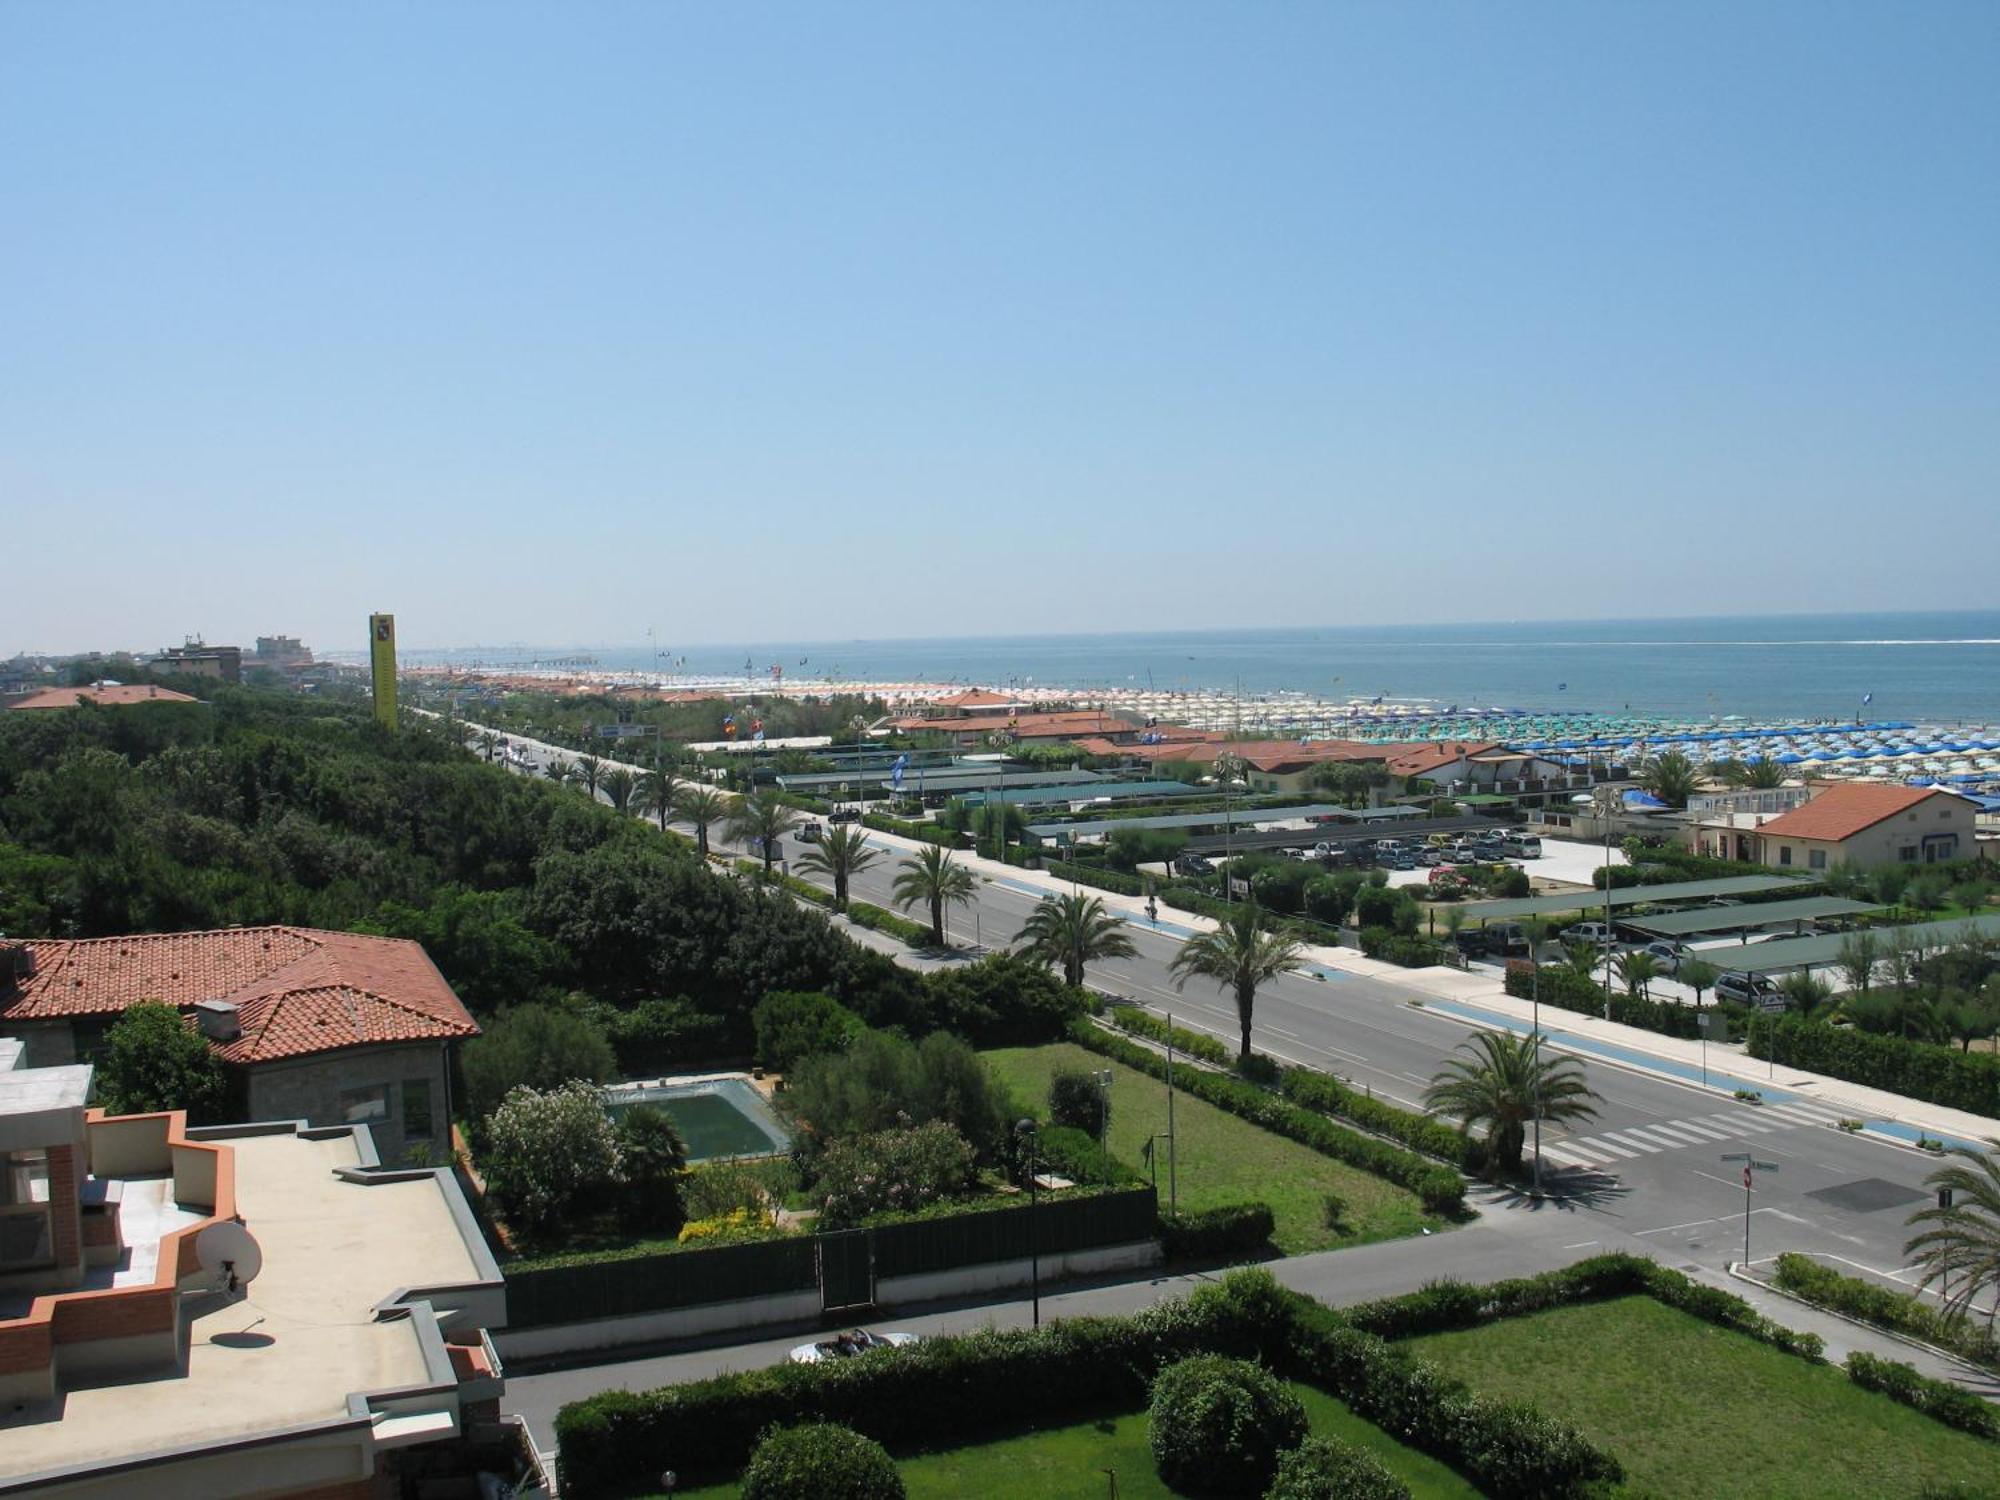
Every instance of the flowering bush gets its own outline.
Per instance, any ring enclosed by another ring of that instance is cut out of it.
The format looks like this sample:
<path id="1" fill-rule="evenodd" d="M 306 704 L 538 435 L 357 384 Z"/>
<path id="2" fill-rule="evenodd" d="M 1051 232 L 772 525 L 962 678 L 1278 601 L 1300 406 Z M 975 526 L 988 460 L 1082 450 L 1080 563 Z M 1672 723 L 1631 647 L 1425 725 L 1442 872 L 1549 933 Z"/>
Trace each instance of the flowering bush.
<path id="1" fill-rule="evenodd" d="M 739 1207 L 722 1214 L 686 1223 L 678 1232 L 677 1242 L 683 1244 L 702 1242 L 718 1243 L 734 1239 L 761 1238 L 768 1232 L 770 1220 L 766 1212 L 745 1207 Z"/>
<path id="2" fill-rule="evenodd" d="M 480 1161 L 489 1189 L 498 1198 L 509 1225 L 528 1238 L 547 1238 L 575 1213 L 589 1208 L 622 1179 L 622 1159 L 617 1133 L 605 1110 L 603 1092 L 593 1084 L 576 1079 L 545 1092 L 526 1085 L 516 1087 L 487 1121 L 487 1149 Z"/>
<path id="3" fill-rule="evenodd" d="M 819 1162 L 817 1188 L 822 1200 L 820 1227 L 834 1229 L 852 1227 L 870 1214 L 887 1209 L 917 1209 L 969 1187 L 975 1176 L 974 1149 L 954 1127 L 941 1120 L 912 1128 L 886 1130 L 835 1142 L 826 1149 Z"/>

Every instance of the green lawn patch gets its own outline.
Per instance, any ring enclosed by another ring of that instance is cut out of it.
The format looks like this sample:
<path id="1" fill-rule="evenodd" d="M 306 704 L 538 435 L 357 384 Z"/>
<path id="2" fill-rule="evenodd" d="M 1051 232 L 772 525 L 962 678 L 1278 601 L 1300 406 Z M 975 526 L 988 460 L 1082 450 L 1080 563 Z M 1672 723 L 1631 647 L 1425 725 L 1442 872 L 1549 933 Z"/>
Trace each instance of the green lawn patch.
<path id="1" fill-rule="evenodd" d="M 1288 1255 L 1409 1235 L 1446 1222 L 1425 1214 L 1414 1194 L 1251 1124 L 1183 1092 L 1176 1097 L 1179 1207 L 1187 1211 L 1249 1201 L 1268 1202 L 1276 1217 L 1275 1244 Z M 1167 1130 L 1165 1084 L 1068 1042 L 1032 1048 L 997 1049 L 983 1054 L 1024 1105 L 1043 1115 L 1049 1081 L 1058 1068 L 1112 1069 L 1110 1151 L 1127 1163 L 1140 1167 L 1145 1142 Z M 1335 1232 L 1324 1225 L 1324 1202 L 1327 1194 L 1338 1193 L 1347 1203 L 1343 1231 Z M 1169 1186 L 1164 1141 L 1159 1142 L 1158 1185 L 1162 1208 L 1167 1207 Z"/>
<path id="2" fill-rule="evenodd" d="M 1099 1500 L 1110 1492 L 1107 1470 L 1115 1470 L 1119 1500 L 1180 1500 L 1156 1477 L 1149 1448 L 1146 1412 L 1108 1413 L 1066 1426 L 1014 1434 L 986 1442 L 899 1457 L 899 1467 L 912 1500 Z M 1349 1410 L 1342 1402 L 1312 1387 L 1297 1383 L 1291 1387 L 1305 1405 L 1314 1434 L 1339 1438 L 1367 1450 L 1407 1484 L 1417 1500 L 1477 1500 L 1479 1492 L 1447 1466 L 1399 1443 Z M 675 1492 L 678 1500 L 729 1500 L 738 1493 L 734 1482 Z"/>
<path id="3" fill-rule="evenodd" d="M 1796 1496 L 1824 1500 L 1894 1500 L 1953 1482 L 1989 1484 L 2000 1449 L 1850 1383 L 1840 1368 L 1807 1362 L 1639 1295 L 1509 1319 L 1475 1329 L 1413 1338 L 1404 1345 L 1485 1394 L 1529 1399 L 1544 1413 L 1570 1422 L 1623 1463 L 1634 1492 L 1722 1500 Z"/>

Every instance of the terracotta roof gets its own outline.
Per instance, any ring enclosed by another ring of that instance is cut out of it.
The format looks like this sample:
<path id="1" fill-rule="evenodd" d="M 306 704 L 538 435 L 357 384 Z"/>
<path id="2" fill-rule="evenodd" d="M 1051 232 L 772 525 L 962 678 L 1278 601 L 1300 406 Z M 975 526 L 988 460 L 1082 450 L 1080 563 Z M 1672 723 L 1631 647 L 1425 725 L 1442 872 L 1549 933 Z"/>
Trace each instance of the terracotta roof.
<path id="1" fill-rule="evenodd" d="M 1392 773 L 1405 776 L 1420 776 L 1475 755 L 1485 754 L 1503 748 L 1494 742 L 1471 742 L 1447 741 L 1422 743 L 1398 748 L 1386 762 Z"/>
<path id="2" fill-rule="evenodd" d="M 9 710 L 43 710 L 72 708 L 86 702 L 110 706 L 122 706 L 145 702 L 173 702 L 192 703 L 202 701 L 190 695 L 148 684 L 99 684 L 41 689 L 7 700 Z"/>
<path id="3" fill-rule="evenodd" d="M 998 708 L 1016 706 L 1018 701 L 981 689 L 968 689 L 955 694 L 934 700 L 935 706 L 953 708 L 971 708 L 975 707 Z"/>
<path id="4" fill-rule="evenodd" d="M 1884 820 L 1913 809 L 1935 797 L 1954 795 L 1943 790 L 1890 785 L 1843 784 L 1832 786 L 1800 805 L 1762 825 L 1758 832 L 1767 836 L 1834 842 L 1845 840 Z"/>
<path id="5" fill-rule="evenodd" d="M 215 1049 L 230 1062 L 253 1063 L 368 1044 L 472 1036 L 479 1028 L 419 944 L 411 941 L 295 927 L 275 926 L 186 933 L 148 934 L 85 940 L 30 940 L 34 973 L 18 981 L 18 993 L 0 1008 L 0 1022 L 113 1014 L 145 999 L 187 1010 L 204 999 L 234 1002 L 242 1035 Z"/>

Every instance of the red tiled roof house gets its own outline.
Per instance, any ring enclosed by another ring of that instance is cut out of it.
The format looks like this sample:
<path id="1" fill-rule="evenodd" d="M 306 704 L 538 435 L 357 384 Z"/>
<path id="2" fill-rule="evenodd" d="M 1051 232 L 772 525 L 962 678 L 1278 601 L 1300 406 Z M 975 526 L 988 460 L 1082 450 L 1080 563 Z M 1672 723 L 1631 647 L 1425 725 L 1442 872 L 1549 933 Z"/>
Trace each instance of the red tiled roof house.
<path id="1" fill-rule="evenodd" d="M 196 1024 L 242 1088 L 241 1117 L 253 1120 L 304 1119 L 311 1125 L 368 1124 L 384 1164 L 402 1164 L 411 1148 L 447 1144 L 450 1118 L 448 1048 L 479 1028 L 419 944 L 410 941 L 286 926 L 74 940 L 30 940 L 0 948 L 0 1034 L 22 1039 L 30 1067 L 58 1065 L 86 1057 L 126 1007 L 144 1000 L 172 1005 Z"/>
<path id="2" fill-rule="evenodd" d="M 1844 864 L 1864 868 L 1892 863 L 1933 863 L 1973 855 L 1977 807 L 1971 801 L 1948 791 L 1910 786 L 1835 783 L 1818 786 L 1806 802 L 1761 824 L 1756 831 L 1760 862 L 1773 868 L 1817 871 Z"/>

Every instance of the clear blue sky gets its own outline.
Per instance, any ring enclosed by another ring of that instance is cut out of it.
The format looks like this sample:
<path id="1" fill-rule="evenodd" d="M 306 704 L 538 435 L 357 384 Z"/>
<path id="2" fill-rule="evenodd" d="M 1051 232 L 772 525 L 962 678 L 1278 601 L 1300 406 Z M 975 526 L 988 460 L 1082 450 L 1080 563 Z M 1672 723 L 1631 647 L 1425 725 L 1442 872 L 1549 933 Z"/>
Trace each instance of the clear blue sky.
<path id="1" fill-rule="evenodd" d="M 0 5 L 0 653 L 296 631 L 322 647 L 360 647 L 367 610 L 394 609 L 406 642 L 726 640 L 1991 605 L 2000 456 L 2000 4 L 1960 4 L 596 4 L 14 4 Z"/>

